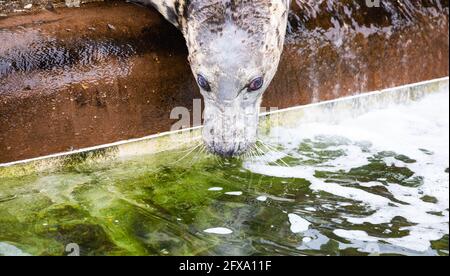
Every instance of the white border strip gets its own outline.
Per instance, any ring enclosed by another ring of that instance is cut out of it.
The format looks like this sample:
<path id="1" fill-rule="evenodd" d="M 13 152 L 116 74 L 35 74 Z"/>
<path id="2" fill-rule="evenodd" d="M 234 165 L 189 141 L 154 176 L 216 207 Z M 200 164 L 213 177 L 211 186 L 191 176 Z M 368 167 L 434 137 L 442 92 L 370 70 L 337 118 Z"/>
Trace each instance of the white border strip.
<path id="1" fill-rule="evenodd" d="M 329 103 L 333 103 L 351 100 L 379 94 L 388 92 L 393 91 L 415 87 L 422 86 L 434 83 L 437 83 L 445 81 L 449 81 L 449 77 L 445 77 L 441 78 L 436 79 L 419 82 L 386 89 L 369 92 L 362 92 L 352 96 L 348 96 L 335 99 L 326 101 L 323 101 L 306 105 L 296 106 L 278 110 L 273 111 L 259 114 L 263 117 L 265 116 L 288 112 L 291 111 L 296 111 L 306 107 L 311 107 L 329 104 Z"/>
<path id="2" fill-rule="evenodd" d="M 161 133 L 134 139 L 124 140 L 108 144 L 105 144 L 81 149 L 67 152 L 58 153 L 50 155 L 34 158 L 0 164 L 0 168 L 3 167 L 7 167 L 22 164 L 49 159 L 67 156 L 76 154 L 98 150 L 104 149 L 112 147 L 135 143 L 165 137 L 171 135 L 177 135 L 197 130 L 203 128 L 203 126 L 200 126 L 192 128 L 186 129 Z"/>
<path id="3" fill-rule="evenodd" d="M 165 137 L 172 135 L 176 135 L 203 129 L 202 125 L 197 127 L 174 131 L 165 132 L 139 138 L 120 141 L 108 144 L 85 148 L 68 152 L 64 152 L 45 156 L 12 162 L 0 164 L 0 167 L 8 167 L 16 165 L 23 164 L 55 158 L 67 156 L 76 154 L 98 150 L 129 144 Z M 361 93 L 357 95 L 339 98 L 337 99 L 305 105 L 297 106 L 279 110 L 262 113 L 261 112 L 260 117 L 300 110 L 306 107 L 311 107 L 325 105 L 331 103 L 346 101 L 354 99 L 361 98 L 396 90 L 406 89 L 449 80 L 449 77 L 440 78 L 411 84 L 371 92 Z"/>

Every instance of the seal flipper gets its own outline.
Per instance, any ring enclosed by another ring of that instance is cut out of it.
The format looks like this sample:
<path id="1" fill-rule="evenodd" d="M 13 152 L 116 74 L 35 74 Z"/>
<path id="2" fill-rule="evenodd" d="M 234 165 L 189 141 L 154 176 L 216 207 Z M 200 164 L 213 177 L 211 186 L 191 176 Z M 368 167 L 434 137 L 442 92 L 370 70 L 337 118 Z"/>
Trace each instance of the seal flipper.
<path id="1" fill-rule="evenodd" d="M 145 5 L 150 5 L 157 9 L 165 18 L 168 21 L 178 28 L 180 27 L 179 24 L 179 17 L 175 6 L 178 1 L 172 0 L 131 0 L 131 2 L 137 3 Z"/>

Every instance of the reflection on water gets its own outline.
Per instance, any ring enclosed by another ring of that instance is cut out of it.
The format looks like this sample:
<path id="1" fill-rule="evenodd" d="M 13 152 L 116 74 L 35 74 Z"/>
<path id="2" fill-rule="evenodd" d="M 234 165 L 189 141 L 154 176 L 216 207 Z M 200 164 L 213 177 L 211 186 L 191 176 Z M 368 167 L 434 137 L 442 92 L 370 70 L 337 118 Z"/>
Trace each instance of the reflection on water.
<path id="1" fill-rule="evenodd" d="M 348 255 L 389 254 L 416 255 L 448 255 L 449 192 L 448 187 L 449 117 L 448 92 L 430 96 L 418 103 L 375 112 L 335 125 L 318 124 L 301 126 L 297 129 L 276 129 L 259 146 L 261 156 L 237 160 L 222 160 L 197 151 L 182 160 L 188 151 L 168 152 L 158 155 L 98 164 L 83 163 L 81 159 L 56 172 L 0 179 L 0 254 L 62 255 L 67 244 L 78 243 L 83 255 Z"/>
<path id="2" fill-rule="evenodd" d="M 128 77 L 133 69 L 133 64 L 129 61 L 137 56 L 153 51 L 157 52 L 166 46 L 166 43 L 170 43 L 170 32 L 159 38 L 156 31 L 143 27 L 141 32 L 131 37 L 120 36 L 90 37 L 84 35 L 78 38 L 76 33 L 70 38 L 51 36 L 33 28 L 7 29 L 0 29 L 0 36 L 5 42 L 0 47 L 0 93 L 9 94 L 17 93 L 17 89 L 28 91 L 43 88 L 50 92 L 79 83 L 96 83 L 101 80 L 112 81 L 120 77 Z M 159 39 L 169 41 L 165 43 L 155 42 Z"/>
<path id="3" fill-rule="evenodd" d="M 111 40 L 105 40 L 101 41 L 90 39 L 69 42 L 69 43 L 52 38 L 46 38 L 34 30 L 28 31 L 21 31 L 13 33 L 6 31 L 0 30 L 0 36 L 10 43 L 15 42 L 22 37 L 28 38 L 27 44 L 20 47 L 16 44 L 14 48 L 9 49 L 4 45 L 5 50 L 0 58 L 0 78 L 13 73 L 22 72 L 30 72 L 36 70 L 44 70 L 67 69 L 77 64 L 81 66 L 91 66 L 105 61 L 111 57 L 116 57 L 119 59 L 125 59 L 135 54 L 134 45 Z"/>

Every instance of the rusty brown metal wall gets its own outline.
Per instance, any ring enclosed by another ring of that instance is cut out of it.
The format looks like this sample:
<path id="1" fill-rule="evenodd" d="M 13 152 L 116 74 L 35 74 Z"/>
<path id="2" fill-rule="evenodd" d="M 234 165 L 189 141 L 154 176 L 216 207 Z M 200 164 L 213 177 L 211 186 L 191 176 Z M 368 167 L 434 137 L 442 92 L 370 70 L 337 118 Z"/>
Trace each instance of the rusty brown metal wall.
<path id="1" fill-rule="evenodd" d="M 186 50 L 182 36 L 153 10 L 121 2 L 87 4 L 79 9 L 58 9 L 0 18 L 0 162 L 13 161 L 149 135 L 168 130 L 174 121 L 169 118 L 171 110 L 178 105 L 192 109 L 192 99 L 200 96 L 186 60 Z M 448 75 L 448 1 L 403 1 L 401 6 L 397 1 L 384 1 L 382 8 L 367 8 L 362 1 L 329 1 L 295 1 L 290 18 L 290 30 L 278 74 L 265 96 L 264 105 L 281 108 L 314 102 L 441 77 Z"/>
<path id="2" fill-rule="evenodd" d="M 105 0 L 0 0 L 0 17 L 5 17 L 9 15 L 14 14 L 30 13 L 39 10 L 43 9 L 52 10 L 55 8 L 64 7 L 78 7 L 84 4 L 94 2 L 100 2 Z"/>

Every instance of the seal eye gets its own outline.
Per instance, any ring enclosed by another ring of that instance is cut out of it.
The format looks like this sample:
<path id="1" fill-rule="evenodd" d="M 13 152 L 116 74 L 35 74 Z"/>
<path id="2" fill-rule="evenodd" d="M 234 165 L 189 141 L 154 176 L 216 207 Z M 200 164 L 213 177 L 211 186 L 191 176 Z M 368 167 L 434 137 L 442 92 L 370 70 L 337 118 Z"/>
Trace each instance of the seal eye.
<path id="1" fill-rule="evenodd" d="M 208 92 L 211 92 L 211 88 L 209 83 L 206 79 L 206 78 L 199 74 L 197 78 L 198 85 L 204 90 Z"/>
<path id="2" fill-rule="evenodd" d="M 253 92 L 258 90 L 261 89 L 264 83 L 264 81 L 262 77 L 259 77 L 255 79 L 248 85 L 248 92 Z"/>

